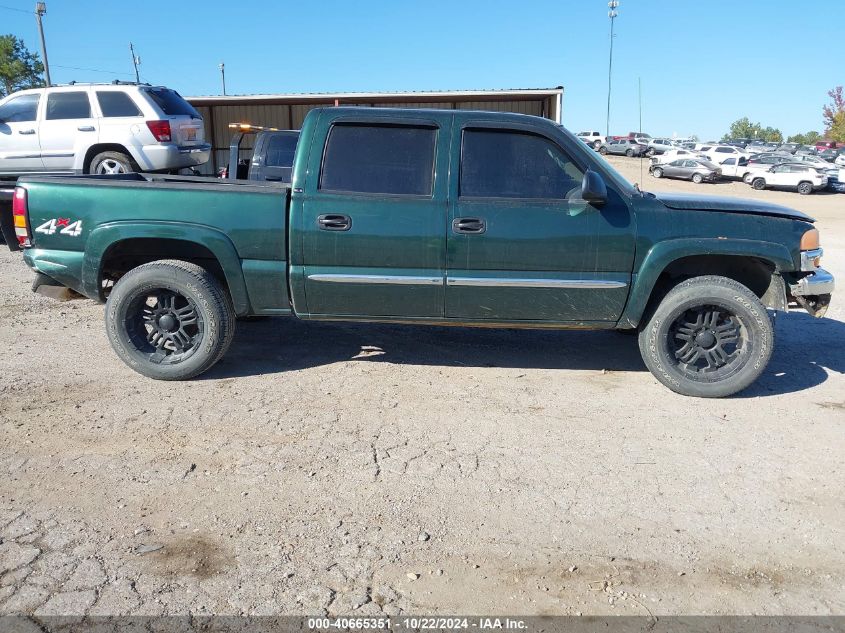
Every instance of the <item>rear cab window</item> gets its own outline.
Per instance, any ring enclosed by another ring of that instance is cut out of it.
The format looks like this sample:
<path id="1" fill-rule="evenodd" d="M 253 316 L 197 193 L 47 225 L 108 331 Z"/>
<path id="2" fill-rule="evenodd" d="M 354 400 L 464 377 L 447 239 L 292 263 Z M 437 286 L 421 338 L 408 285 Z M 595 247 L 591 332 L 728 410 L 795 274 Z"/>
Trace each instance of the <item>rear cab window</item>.
<path id="1" fill-rule="evenodd" d="M 57 120 L 86 119 L 91 117 L 91 108 L 88 93 L 84 91 L 70 91 L 66 92 L 55 92 L 48 94 L 45 120 Z"/>
<path id="2" fill-rule="evenodd" d="M 332 126 L 327 139 L 323 157 L 318 189 L 322 191 L 352 193 L 421 196 L 431 196 L 433 191 L 435 153 L 437 128 L 428 126 L 351 123 L 337 123 Z"/>
<path id="3" fill-rule="evenodd" d="M 176 91 L 166 88 L 155 87 L 151 88 L 147 88 L 143 91 L 162 112 L 166 116 L 189 116 L 197 119 L 201 119 L 199 113 L 183 98 Z"/>
<path id="4" fill-rule="evenodd" d="M 292 166 L 294 158 L 296 146 L 298 141 L 298 135 L 290 134 L 275 134 L 270 137 L 267 145 L 265 165 L 271 167 L 288 167 Z"/>
<path id="5" fill-rule="evenodd" d="M 97 91 L 96 96 L 103 117 L 107 118 L 118 117 L 135 117 L 142 116 L 141 112 L 127 93 L 118 91 Z"/>

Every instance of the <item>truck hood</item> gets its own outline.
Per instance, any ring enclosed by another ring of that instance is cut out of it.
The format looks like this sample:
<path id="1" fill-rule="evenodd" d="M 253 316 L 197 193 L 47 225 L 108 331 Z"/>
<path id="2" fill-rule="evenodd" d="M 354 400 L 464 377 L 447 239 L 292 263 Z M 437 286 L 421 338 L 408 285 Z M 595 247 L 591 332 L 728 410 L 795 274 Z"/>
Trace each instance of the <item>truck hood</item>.
<path id="1" fill-rule="evenodd" d="M 799 211 L 782 206 L 750 200 L 718 196 L 704 196 L 677 194 L 660 193 L 652 194 L 665 206 L 672 209 L 695 210 L 762 215 L 793 219 L 815 223 L 815 219 Z"/>

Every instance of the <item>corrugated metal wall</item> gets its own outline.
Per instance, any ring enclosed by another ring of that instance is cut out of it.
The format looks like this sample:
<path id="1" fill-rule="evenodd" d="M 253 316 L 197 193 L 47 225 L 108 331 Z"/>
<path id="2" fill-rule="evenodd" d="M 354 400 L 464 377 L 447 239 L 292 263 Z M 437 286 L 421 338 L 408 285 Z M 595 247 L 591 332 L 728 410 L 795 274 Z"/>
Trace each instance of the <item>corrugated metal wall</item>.
<path id="1" fill-rule="evenodd" d="M 246 103 L 231 105 L 195 106 L 205 122 L 206 139 L 213 144 L 212 160 L 198 169 L 205 174 L 215 174 L 218 168 L 228 164 L 228 146 L 233 132 L 228 127 L 230 123 L 249 123 L 255 125 L 285 129 L 299 129 L 309 111 L 318 107 L 332 106 L 334 102 L 324 103 L 292 104 L 278 104 Z M 553 107 L 547 99 L 540 98 L 533 100 L 493 101 L 475 101 L 471 102 L 453 101 L 414 103 L 355 103 L 346 104 L 361 107 L 386 107 L 468 109 L 519 113 L 540 116 L 550 116 Z M 250 158 L 252 151 L 253 135 L 247 135 L 241 146 L 241 158 Z"/>

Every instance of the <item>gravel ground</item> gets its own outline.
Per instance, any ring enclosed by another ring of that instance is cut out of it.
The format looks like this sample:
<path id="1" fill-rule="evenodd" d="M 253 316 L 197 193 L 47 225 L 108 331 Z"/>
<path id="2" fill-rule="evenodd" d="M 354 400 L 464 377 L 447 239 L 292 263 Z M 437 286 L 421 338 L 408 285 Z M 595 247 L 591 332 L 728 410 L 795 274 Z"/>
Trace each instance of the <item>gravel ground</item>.
<path id="1" fill-rule="evenodd" d="M 49 615 L 491 613 L 506 614 L 845 614 L 845 544 L 842 455 L 845 408 L 844 305 L 840 297 L 823 321 L 796 312 L 779 318 L 777 348 L 765 376 L 739 397 L 711 402 L 681 397 L 660 386 L 643 367 L 633 338 L 609 332 L 540 332 L 307 323 L 280 319 L 241 324 L 229 355 L 204 378 L 181 384 L 145 380 L 118 361 L 105 340 L 101 306 L 88 301 L 54 302 L 30 293 L 31 275 L 18 255 L 2 250 L 0 258 L 0 613 Z M 824 265 L 845 280 L 845 196 L 755 192 L 741 183 L 704 185 L 652 179 L 646 173 L 645 188 L 748 196 L 787 204 L 818 217 L 826 252 Z M 639 160 L 613 159 L 631 180 L 641 180 Z"/>

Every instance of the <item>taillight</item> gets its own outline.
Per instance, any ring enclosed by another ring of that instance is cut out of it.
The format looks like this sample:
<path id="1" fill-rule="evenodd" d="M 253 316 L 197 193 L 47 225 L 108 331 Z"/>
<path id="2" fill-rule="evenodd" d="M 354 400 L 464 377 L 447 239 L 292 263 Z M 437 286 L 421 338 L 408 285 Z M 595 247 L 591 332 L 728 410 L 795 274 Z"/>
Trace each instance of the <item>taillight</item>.
<path id="1" fill-rule="evenodd" d="M 149 129 L 158 142 L 171 142 L 171 131 L 170 122 L 167 120 L 158 120 L 156 121 L 148 121 L 146 122 Z"/>
<path id="2" fill-rule="evenodd" d="M 31 247 L 30 236 L 28 229 L 27 214 L 27 193 L 25 189 L 21 187 L 16 187 L 14 194 L 12 206 L 15 233 L 20 247 Z"/>

